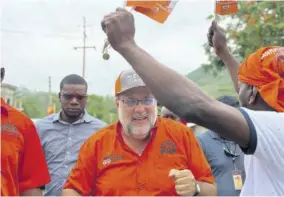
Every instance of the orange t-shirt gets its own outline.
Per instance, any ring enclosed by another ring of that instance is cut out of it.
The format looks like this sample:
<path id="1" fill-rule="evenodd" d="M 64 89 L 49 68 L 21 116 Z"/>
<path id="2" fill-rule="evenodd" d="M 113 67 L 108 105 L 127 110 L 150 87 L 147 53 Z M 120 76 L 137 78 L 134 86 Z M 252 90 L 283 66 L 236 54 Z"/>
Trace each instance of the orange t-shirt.
<path id="1" fill-rule="evenodd" d="M 178 122 L 163 118 L 158 118 L 156 128 L 152 130 L 151 138 L 143 153 L 140 156 L 133 151 L 125 144 L 121 135 L 121 124 L 118 122 L 102 129 L 93 135 L 85 142 L 81 148 L 77 162 L 64 186 L 65 189 L 73 189 L 82 195 L 107 196 L 157 196 L 155 195 L 168 196 L 177 195 L 175 191 L 174 181 L 168 177 L 170 169 L 190 169 L 197 180 L 210 183 L 214 183 L 214 179 L 209 165 L 191 129 Z"/>
<path id="2" fill-rule="evenodd" d="M 5 103 L 5 102 L 1 97 L 1 196 L 19 196 L 21 192 L 42 186 L 50 182 L 50 178 L 45 158 L 36 129 L 32 121 L 22 113 Z"/>

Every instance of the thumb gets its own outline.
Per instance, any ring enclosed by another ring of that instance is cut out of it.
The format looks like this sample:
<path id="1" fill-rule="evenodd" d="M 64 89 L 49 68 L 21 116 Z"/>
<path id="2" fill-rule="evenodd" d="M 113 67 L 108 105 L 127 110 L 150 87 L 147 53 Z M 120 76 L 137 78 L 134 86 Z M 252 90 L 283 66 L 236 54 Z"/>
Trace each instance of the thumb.
<path id="1" fill-rule="evenodd" d="M 215 31 L 217 30 L 218 26 L 216 20 L 213 20 L 211 26 L 212 26 L 212 30 Z"/>
<path id="2" fill-rule="evenodd" d="M 172 178 L 175 178 L 177 173 L 178 171 L 179 173 L 179 171 L 175 169 L 171 169 L 169 172 L 169 175 L 168 176 Z"/>

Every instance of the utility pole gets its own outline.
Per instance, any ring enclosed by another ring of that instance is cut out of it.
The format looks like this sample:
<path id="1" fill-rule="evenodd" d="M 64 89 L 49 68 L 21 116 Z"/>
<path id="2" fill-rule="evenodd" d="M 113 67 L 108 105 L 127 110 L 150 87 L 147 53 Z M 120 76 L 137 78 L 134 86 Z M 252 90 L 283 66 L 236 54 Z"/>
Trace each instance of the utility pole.
<path id="1" fill-rule="evenodd" d="M 92 48 L 96 49 L 96 47 L 94 46 L 86 46 L 86 37 L 87 39 L 86 30 L 86 19 L 87 18 L 83 17 L 83 46 L 75 47 L 73 48 L 76 50 L 80 48 L 84 49 L 83 50 L 83 58 L 82 77 L 85 78 L 85 64 L 86 54 L 85 50 L 88 48 Z"/>
<path id="2" fill-rule="evenodd" d="M 52 99 L 51 86 L 51 78 L 49 75 L 49 84 L 48 82 L 49 86 L 49 106 L 52 106 Z"/>

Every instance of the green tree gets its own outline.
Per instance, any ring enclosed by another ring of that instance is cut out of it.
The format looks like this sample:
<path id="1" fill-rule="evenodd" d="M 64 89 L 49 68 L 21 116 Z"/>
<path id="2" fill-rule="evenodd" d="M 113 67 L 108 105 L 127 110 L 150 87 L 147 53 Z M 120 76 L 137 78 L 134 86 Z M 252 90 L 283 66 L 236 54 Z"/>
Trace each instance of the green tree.
<path id="1" fill-rule="evenodd" d="M 19 87 L 16 93 L 17 97 L 21 99 L 25 114 L 31 118 L 42 118 L 47 116 L 47 110 L 49 103 L 49 92 L 40 92 L 32 91 L 24 87 Z M 118 120 L 117 116 L 115 102 L 114 98 L 110 96 L 100 96 L 92 94 L 88 96 L 87 110 L 90 115 L 102 120 L 110 124 Z M 52 103 L 55 104 L 56 112 L 59 112 L 61 108 L 58 97 L 57 93 L 52 93 Z"/>
<path id="2" fill-rule="evenodd" d="M 238 13 L 233 15 L 222 16 L 218 16 L 218 22 L 221 23 L 222 22 L 227 24 L 227 27 L 225 28 L 232 52 L 239 57 L 240 61 L 241 61 L 247 56 L 258 49 L 261 46 L 267 46 L 271 45 L 284 46 L 284 1 L 239 1 L 238 3 L 239 9 Z M 213 56 L 207 43 L 203 45 L 209 61 L 209 64 L 203 64 L 207 71 L 212 71 L 213 73 L 220 70 L 224 65 L 217 57 Z M 212 20 L 212 15 L 207 18 Z"/>

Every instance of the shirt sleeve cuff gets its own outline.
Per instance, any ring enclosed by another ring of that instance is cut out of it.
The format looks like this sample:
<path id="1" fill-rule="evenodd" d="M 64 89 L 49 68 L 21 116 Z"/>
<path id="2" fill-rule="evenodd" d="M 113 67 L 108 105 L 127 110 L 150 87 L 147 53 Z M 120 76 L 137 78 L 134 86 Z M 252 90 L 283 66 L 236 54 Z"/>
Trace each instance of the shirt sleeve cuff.
<path id="1" fill-rule="evenodd" d="M 241 150 L 245 153 L 243 154 L 249 155 L 253 155 L 255 153 L 257 145 L 257 135 L 256 130 L 252 121 L 249 115 L 244 109 L 240 108 L 238 108 L 241 113 L 242 113 L 246 120 L 248 124 L 250 131 L 250 138 L 249 143 L 247 148 L 241 147 L 240 146 Z"/>

